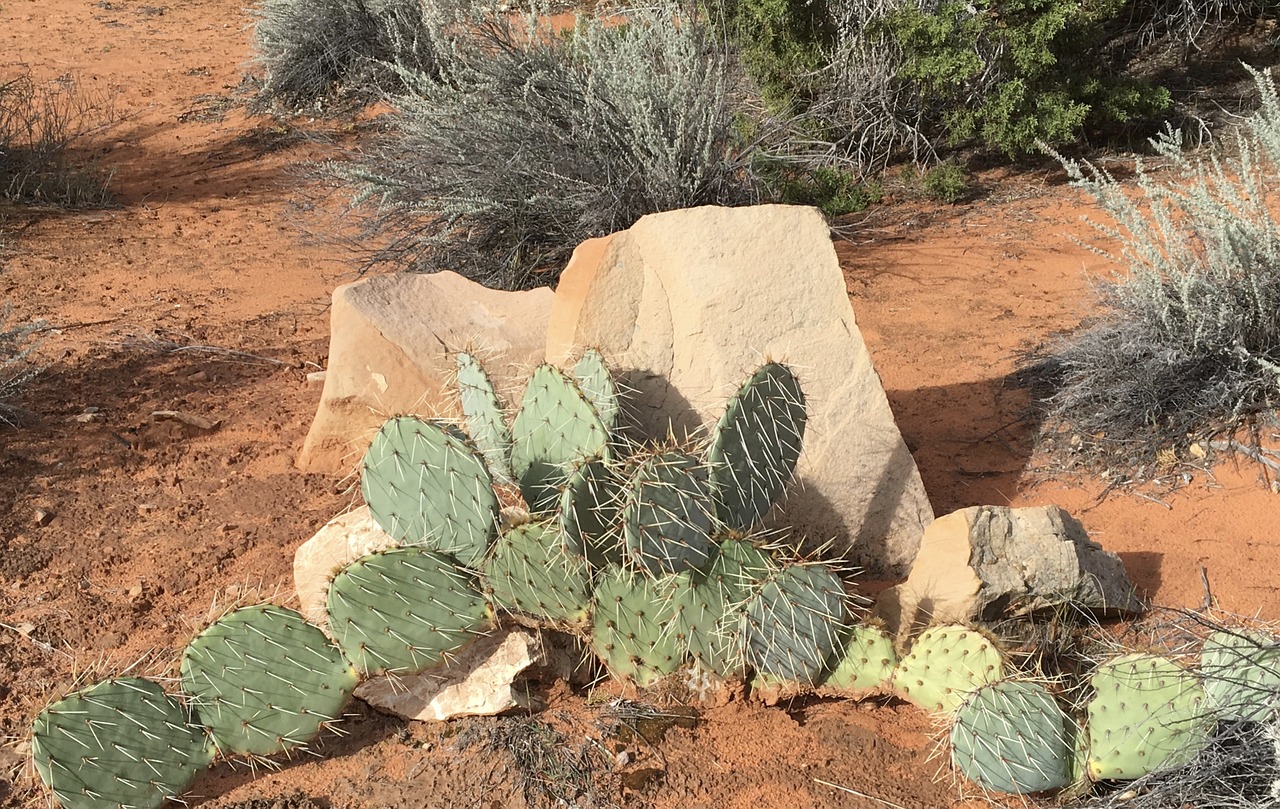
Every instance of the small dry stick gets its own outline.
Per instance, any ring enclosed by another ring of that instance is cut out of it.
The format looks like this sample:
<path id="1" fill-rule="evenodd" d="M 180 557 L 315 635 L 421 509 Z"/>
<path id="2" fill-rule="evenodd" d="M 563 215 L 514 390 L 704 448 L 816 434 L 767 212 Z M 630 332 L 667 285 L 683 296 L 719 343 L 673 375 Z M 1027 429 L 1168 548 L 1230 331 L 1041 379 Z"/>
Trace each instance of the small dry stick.
<path id="1" fill-rule="evenodd" d="M 906 809 L 903 806 L 854 790 L 850 788 L 832 783 L 818 778 L 814 778 L 814 782 L 858 797 L 864 798 L 894 809 Z"/>
<path id="2" fill-rule="evenodd" d="M 1270 456 L 1275 454 L 1257 447 L 1251 447 L 1232 440 L 1226 441 L 1209 441 L 1209 449 L 1219 451 L 1232 451 L 1240 453 L 1266 467 L 1275 473 L 1280 474 L 1280 462 Z"/>

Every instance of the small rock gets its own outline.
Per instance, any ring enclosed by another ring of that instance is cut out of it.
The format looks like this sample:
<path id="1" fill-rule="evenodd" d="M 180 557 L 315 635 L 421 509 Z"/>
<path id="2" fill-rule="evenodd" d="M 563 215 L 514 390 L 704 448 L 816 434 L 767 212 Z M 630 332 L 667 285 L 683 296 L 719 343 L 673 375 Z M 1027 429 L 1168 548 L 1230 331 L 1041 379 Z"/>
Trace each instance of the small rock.
<path id="1" fill-rule="evenodd" d="M 195 382 L 206 382 L 209 378 L 208 374 L 204 371 L 197 371 L 187 377 L 188 381 Z"/>
<path id="2" fill-rule="evenodd" d="M 1081 524 L 1058 506 L 1019 508 L 980 506 L 963 509 L 934 520 L 928 527 L 906 582 L 882 592 L 874 609 L 899 643 L 932 623 L 963 623 L 993 620 L 1004 615 L 1025 614 L 1069 603 L 1101 615 L 1134 614 L 1145 609 L 1119 557 L 1091 540 Z"/>
<path id="3" fill-rule="evenodd" d="M 95 410 L 94 412 L 90 412 L 86 411 L 72 417 L 72 421 L 77 423 L 86 424 L 98 422 L 103 419 L 103 414 Z"/>
<path id="4" fill-rule="evenodd" d="M 310 372 L 306 376 L 306 386 L 309 388 L 322 388 L 324 384 L 327 375 L 326 371 Z"/>
<path id="5" fill-rule="evenodd" d="M 221 425 L 221 420 L 210 420 L 203 417 L 178 411 L 167 411 L 152 411 L 150 418 L 154 422 L 173 420 L 206 432 L 215 430 Z"/>
<path id="6" fill-rule="evenodd" d="M 152 503 L 141 503 L 136 506 L 138 512 L 145 515 L 153 512 L 157 509 L 157 505 Z"/>
<path id="7" fill-rule="evenodd" d="M 34 513 L 33 522 L 38 526 L 47 526 L 53 521 L 56 515 L 53 511 L 42 508 L 37 508 Z"/>
<path id="8" fill-rule="evenodd" d="M 127 594 L 130 600 L 137 600 L 143 595 L 144 589 L 141 582 L 130 589 Z"/>

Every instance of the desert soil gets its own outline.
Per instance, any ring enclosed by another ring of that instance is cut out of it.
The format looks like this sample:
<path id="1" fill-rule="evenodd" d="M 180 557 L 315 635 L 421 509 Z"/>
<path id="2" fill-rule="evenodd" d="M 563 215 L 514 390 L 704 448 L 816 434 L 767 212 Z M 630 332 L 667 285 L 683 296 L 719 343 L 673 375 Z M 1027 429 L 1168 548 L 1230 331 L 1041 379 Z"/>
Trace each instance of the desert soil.
<path id="1" fill-rule="evenodd" d="M 172 673 L 177 652 L 213 608 L 263 593 L 288 598 L 293 548 L 360 497 L 349 480 L 300 474 L 293 465 L 319 396 L 304 375 L 325 366 L 330 290 L 353 277 L 345 257 L 303 240 L 289 210 L 299 191 L 290 166 L 325 154 L 272 119 L 249 116 L 232 102 L 250 48 L 244 0 L 3 0 L 0 4 L 0 77 L 27 65 L 38 79 L 72 74 L 90 91 L 112 95 L 123 120 L 106 134 L 98 157 L 112 171 L 117 207 L 91 212 L 20 211 L 0 278 L 0 293 L 18 318 L 48 321 L 40 354 L 48 364 L 22 401 L 33 414 L 21 428 L 0 430 L 0 806 L 45 806 L 25 759 L 28 723 L 47 699 L 99 673 Z M 1051 174 L 987 177 L 987 193 L 970 205 L 897 205 L 837 246 L 857 317 L 937 513 L 977 504 L 1061 504 L 1081 520 L 1096 540 L 1121 554 L 1136 584 L 1158 604 L 1195 608 L 1205 599 L 1203 569 L 1221 609 L 1280 619 L 1280 537 L 1275 532 L 1277 501 L 1254 466 L 1225 464 L 1167 496 L 1108 494 L 1105 480 L 1063 476 L 1032 453 L 1025 393 L 1008 382 L 1016 349 L 1076 323 L 1088 310 L 1088 278 L 1111 268 L 1072 239 L 1092 237 L 1080 220 L 1089 203 Z M 771 708 L 736 701 L 703 711 L 699 720 L 642 736 L 609 731 L 609 692 L 572 692 L 551 683 L 544 718 L 568 750 L 618 767 L 604 789 L 578 806 L 935 808 L 985 803 L 953 784 L 936 752 L 938 736 L 928 717 L 900 701 L 807 701 Z M 522 781 L 510 734 L 531 733 L 530 725 L 485 718 L 432 726 L 385 717 L 356 704 L 341 731 L 276 771 L 222 762 L 199 781 L 189 804 L 211 807 L 497 807 L 539 805 L 538 781 Z M 213 430 L 151 417 L 166 409 L 217 422 Z"/>

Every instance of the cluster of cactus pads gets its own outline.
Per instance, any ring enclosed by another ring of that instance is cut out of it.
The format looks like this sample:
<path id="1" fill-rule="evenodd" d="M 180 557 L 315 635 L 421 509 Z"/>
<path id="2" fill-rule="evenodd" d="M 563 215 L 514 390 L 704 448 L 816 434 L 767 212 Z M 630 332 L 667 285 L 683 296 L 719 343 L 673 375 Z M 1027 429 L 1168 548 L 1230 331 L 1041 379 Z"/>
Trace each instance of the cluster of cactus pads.
<path id="1" fill-rule="evenodd" d="M 186 647 L 181 660 L 182 694 L 175 698 L 147 679 L 118 678 L 78 691 L 45 708 L 34 722 L 32 744 L 35 767 L 60 804 L 71 809 L 149 809 L 180 793 L 219 755 L 268 756 L 301 748 L 340 715 L 361 677 L 427 672 L 505 621 L 577 634 L 611 675 L 646 688 L 684 669 L 704 684 L 730 680 L 835 694 L 892 693 L 945 717 L 954 769 L 985 789 L 1014 793 L 1048 792 L 1093 780 L 1129 779 L 1186 761 L 1204 745 L 1217 719 L 1261 719 L 1280 688 L 1280 642 L 1253 633 L 1217 633 L 1206 641 L 1197 673 L 1156 654 L 1128 654 L 1095 666 L 1084 705 L 1066 708 L 1054 683 L 1018 676 L 1000 645 L 981 629 L 957 626 L 930 627 L 900 656 L 888 634 L 870 623 L 857 623 L 838 564 L 805 558 L 785 541 L 762 541 L 761 522 L 790 486 L 808 420 L 801 386 L 787 366 L 767 362 L 743 383 L 701 445 L 646 445 L 626 439 L 619 390 L 598 352 L 588 350 L 568 373 L 548 364 L 535 369 L 511 423 L 485 370 L 467 353 L 456 356 L 465 426 L 401 416 L 385 423 L 364 458 L 361 485 L 370 513 L 398 546 L 362 557 L 334 574 L 328 594 L 328 635 L 293 611 L 269 604 L 237 609 L 211 624 Z"/>

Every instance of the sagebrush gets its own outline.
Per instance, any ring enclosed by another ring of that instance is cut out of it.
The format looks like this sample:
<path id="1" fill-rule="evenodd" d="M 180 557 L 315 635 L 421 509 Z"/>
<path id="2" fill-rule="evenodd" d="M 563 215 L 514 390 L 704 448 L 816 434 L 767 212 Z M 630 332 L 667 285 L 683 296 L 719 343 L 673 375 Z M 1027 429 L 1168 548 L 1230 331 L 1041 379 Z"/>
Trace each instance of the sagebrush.
<path id="1" fill-rule="evenodd" d="M 584 16 L 570 32 L 557 32 L 533 15 L 524 23 L 502 14 L 480 13 L 436 33 L 437 70 L 401 70 L 405 91 L 393 97 L 394 118 L 384 138 L 346 160 L 324 164 L 319 171 L 334 187 L 355 189 L 350 205 L 362 224 L 363 238 L 379 246 L 369 260 L 422 270 L 453 269 L 489 286 L 512 289 L 552 283 L 572 249 L 585 239 L 627 228 L 644 214 L 699 205 L 750 203 L 758 198 L 735 122 L 728 57 L 703 25 L 671 3 L 630 12 L 625 27 Z"/>
<path id="2" fill-rule="evenodd" d="M 282 106 L 286 111 L 318 114 L 341 113 L 402 89 L 396 68 L 432 71 L 435 59 L 431 29 L 436 23 L 433 4 L 422 0 L 263 0 L 257 8 L 253 39 L 254 63 L 262 70 L 261 85 L 252 105 L 260 111 Z"/>
<path id="3" fill-rule="evenodd" d="M 1062 338 L 1033 355 L 1029 369 L 1052 382 L 1052 393 L 1045 399 L 1048 432 L 1074 434 L 1085 455 L 1130 468 L 1151 462 L 1159 451 L 1184 449 L 1191 441 L 1234 428 L 1252 418 L 1273 412 L 1280 401 L 1280 229 L 1275 212 L 1277 180 L 1280 176 L 1280 104 L 1270 73 L 1255 73 L 1262 99 L 1261 108 L 1244 123 L 1225 151 L 1202 156 L 1183 152 L 1180 133 L 1170 129 L 1152 143 L 1156 151 L 1172 168 L 1158 178 L 1137 164 L 1137 197 L 1103 170 L 1065 159 L 1064 164 L 1073 181 L 1093 195 L 1115 224 L 1099 224 L 1100 233 L 1120 245 L 1117 252 L 1101 251 L 1123 266 L 1124 272 L 1097 284 L 1098 312 L 1075 333 Z"/>

